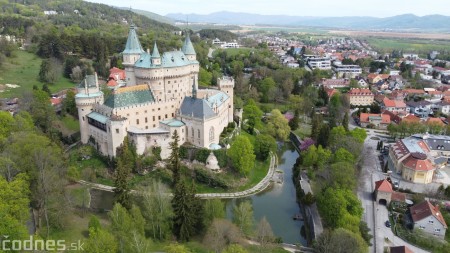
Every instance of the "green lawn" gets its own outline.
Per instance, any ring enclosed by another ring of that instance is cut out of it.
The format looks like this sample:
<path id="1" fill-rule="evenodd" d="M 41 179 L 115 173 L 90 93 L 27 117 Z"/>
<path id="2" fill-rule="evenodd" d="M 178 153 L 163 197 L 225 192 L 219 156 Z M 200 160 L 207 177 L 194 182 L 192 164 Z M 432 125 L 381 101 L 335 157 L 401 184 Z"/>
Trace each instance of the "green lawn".
<path id="1" fill-rule="evenodd" d="M 21 95 L 23 91 L 31 90 L 34 84 L 41 88 L 43 83 L 37 80 L 42 59 L 31 53 L 20 50 L 14 52 L 15 57 L 8 58 L 0 68 L 0 84 L 13 84 L 21 86 L 17 88 L 8 88 L 3 92 L 0 93 L 0 97 L 17 97 Z M 52 93 L 68 88 L 74 87 L 74 84 L 69 79 L 61 77 L 61 79 L 55 84 L 48 85 Z"/>
<path id="2" fill-rule="evenodd" d="M 311 125 L 302 123 L 300 123 L 299 126 L 299 128 L 294 131 L 295 134 L 301 138 L 309 137 L 311 134 Z"/>
<path id="3" fill-rule="evenodd" d="M 61 118 L 61 120 L 64 124 L 65 127 L 70 130 L 74 132 L 76 132 L 80 131 L 80 127 L 78 119 L 70 115 L 66 114 L 65 116 Z"/>

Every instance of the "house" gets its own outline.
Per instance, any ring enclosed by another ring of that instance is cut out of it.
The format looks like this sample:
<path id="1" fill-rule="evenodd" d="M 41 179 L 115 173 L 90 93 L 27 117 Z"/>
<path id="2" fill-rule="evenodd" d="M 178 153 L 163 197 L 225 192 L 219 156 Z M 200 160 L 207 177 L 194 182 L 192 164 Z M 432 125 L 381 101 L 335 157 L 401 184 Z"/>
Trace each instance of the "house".
<path id="1" fill-rule="evenodd" d="M 326 88 L 342 88 L 349 87 L 350 83 L 350 80 L 346 78 L 341 78 L 343 79 L 322 79 L 322 83 L 321 84 Z"/>
<path id="2" fill-rule="evenodd" d="M 374 95 L 369 89 L 357 88 L 352 88 L 347 94 L 349 101 L 350 105 L 357 106 L 367 106 L 371 105 L 374 101 Z"/>
<path id="3" fill-rule="evenodd" d="M 338 77 L 342 77 L 353 78 L 362 74 L 362 70 L 360 66 L 358 65 L 350 65 L 334 64 L 333 67 L 333 69 L 336 73 Z"/>
<path id="4" fill-rule="evenodd" d="M 381 107 L 383 110 L 387 110 L 392 112 L 396 114 L 405 114 L 409 112 L 409 108 L 407 108 L 406 104 L 401 100 L 391 100 L 387 98 L 384 98 L 382 102 Z"/>
<path id="5" fill-rule="evenodd" d="M 430 126 L 433 125 L 437 125 L 443 127 L 445 126 L 445 122 L 444 124 L 443 121 L 439 118 L 434 118 L 430 117 L 425 121 L 426 125 Z"/>
<path id="6" fill-rule="evenodd" d="M 406 117 L 401 118 L 401 122 L 410 123 L 420 123 L 420 121 L 421 121 L 419 117 L 418 117 L 413 114 L 409 114 L 405 116 Z"/>
<path id="7" fill-rule="evenodd" d="M 437 110 L 446 115 L 449 115 L 450 113 L 450 102 L 443 100 L 444 101 L 440 101 L 440 102 L 433 105 L 435 110 Z"/>
<path id="8" fill-rule="evenodd" d="M 368 82 L 372 84 L 375 84 L 380 82 L 381 81 L 385 81 L 389 79 L 390 75 L 388 74 L 382 74 L 372 73 L 368 75 Z"/>
<path id="9" fill-rule="evenodd" d="M 387 129 L 387 126 L 391 123 L 389 115 L 383 114 L 377 114 L 361 113 L 360 116 L 360 121 L 361 127 L 367 127 L 371 124 L 380 129 Z"/>
<path id="10" fill-rule="evenodd" d="M 428 115 L 432 113 L 431 105 L 433 105 L 429 102 L 424 100 L 420 101 L 416 101 L 418 102 L 412 101 L 410 101 L 406 102 L 406 104 L 409 108 L 409 112 L 420 118 L 428 117 Z"/>
<path id="11" fill-rule="evenodd" d="M 359 88 L 360 87 L 367 87 L 368 85 L 367 81 L 363 78 L 358 76 L 354 79 L 357 80 Z"/>
<path id="12" fill-rule="evenodd" d="M 430 97 L 430 99 L 442 99 L 443 95 L 443 93 L 444 92 L 435 90 L 433 91 L 429 91 L 427 92 Z"/>
<path id="13" fill-rule="evenodd" d="M 436 236 L 442 239 L 444 239 L 447 227 L 447 225 L 443 217 L 438 205 L 435 206 L 427 200 L 411 207 L 410 208 L 410 213 L 412 220 L 414 224 L 413 229 L 416 230 L 421 230 L 427 234 Z"/>
<path id="14" fill-rule="evenodd" d="M 374 192 L 375 198 L 377 203 L 383 203 L 387 205 L 391 202 L 391 196 L 394 191 L 392 187 L 392 185 L 388 180 L 384 179 L 385 180 L 376 181 L 375 184 L 375 188 Z"/>
<path id="15" fill-rule="evenodd" d="M 312 69 L 329 70 L 331 69 L 331 59 L 328 57 L 323 57 L 312 55 L 306 55 L 304 56 L 308 66 Z"/>
<path id="16" fill-rule="evenodd" d="M 414 136 L 399 140 L 389 147 L 388 164 L 388 169 L 398 174 L 401 174 L 403 179 L 416 183 L 422 183 L 424 184 L 431 183 L 434 175 L 435 169 L 427 154 L 432 156 L 431 151 L 427 144 L 428 139 L 428 135 L 412 135 Z"/>
<path id="17" fill-rule="evenodd" d="M 327 94 L 328 98 L 330 98 L 335 94 L 337 93 L 337 90 L 332 88 L 325 87 L 324 89 Z"/>
<path id="18" fill-rule="evenodd" d="M 389 247 L 388 253 L 415 253 L 407 247 L 405 246 L 392 246 L 394 247 Z"/>

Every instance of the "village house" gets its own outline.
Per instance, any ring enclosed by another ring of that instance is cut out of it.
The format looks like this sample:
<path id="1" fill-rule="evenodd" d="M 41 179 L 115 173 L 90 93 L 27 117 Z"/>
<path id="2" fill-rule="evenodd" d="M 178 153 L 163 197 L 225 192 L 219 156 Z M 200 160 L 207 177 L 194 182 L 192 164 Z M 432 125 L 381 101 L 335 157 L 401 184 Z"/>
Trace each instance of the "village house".
<path id="1" fill-rule="evenodd" d="M 338 79 L 324 79 L 326 78 L 322 79 L 321 85 L 322 85 L 327 88 L 344 88 L 349 87 L 350 83 L 350 80 L 346 78 Z"/>
<path id="2" fill-rule="evenodd" d="M 360 116 L 360 121 L 361 127 L 367 127 L 371 125 L 376 128 L 383 129 L 387 129 L 387 127 L 391 122 L 389 115 L 383 114 L 375 114 L 365 113 L 361 113 Z"/>
<path id="3" fill-rule="evenodd" d="M 436 236 L 444 240 L 447 227 L 447 225 L 439 209 L 438 205 L 435 206 L 427 200 L 423 202 L 410 207 L 410 212 L 411 218 L 413 222 L 413 230 L 420 230 L 430 235 Z"/>
<path id="4" fill-rule="evenodd" d="M 433 112 L 431 107 L 432 105 L 433 104 L 427 101 L 424 100 L 420 101 L 416 101 L 418 102 L 412 101 L 405 102 L 409 109 L 409 112 L 420 118 L 429 117 L 427 116 Z"/>
<path id="5" fill-rule="evenodd" d="M 382 102 L 381 107 L 383 110 L 387 110 L 396 114 L 405 114 L 409 112 L 409 108 L 406 105 L 402 100 L 391 100 L 387 98 L 384 98 Z"/>
<path id="6" fill-rule="evenodd" d="M 369 89 L 357 88 L 352 88 L 347 94 L 349 101 L 350 105 L 357 106 L 367 106 L 371 105 L 374 101 L 374 95 Z"/>

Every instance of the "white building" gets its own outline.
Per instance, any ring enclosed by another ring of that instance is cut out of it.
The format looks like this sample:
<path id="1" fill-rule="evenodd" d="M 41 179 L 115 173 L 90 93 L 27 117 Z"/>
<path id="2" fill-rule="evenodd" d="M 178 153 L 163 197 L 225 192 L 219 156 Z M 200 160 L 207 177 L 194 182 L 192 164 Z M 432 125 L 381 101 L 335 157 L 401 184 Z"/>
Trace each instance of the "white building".
<path id="1" fill-rule="evenodd" d="M 336 73 L 338 77 L 354 78 L 362 74 L 362 70 L 360 66 L 358 65 L 333 65 L 333 69 Z"/>
<path id="2" fill-rule="evenodd" d="M 79 115 L 81 138 L 82 143 L 93 143 L 102 154 L 112 157 L 116 155 L 116 150 L 123 142 L 126 136 L 136 145 L 138 154 L 146 154 L 151 152 L 154 147 L 161 147 L 161 158 L 167 158 L 170 153 L 169 144 L 171 140 L 171 136 L 176 129 L 180 137 L 179 141 L 180 145 L 187 142 L 200 147 L 211 148 L 217 148 L 220 134 L 229 122 L 233 122 L 233 96 L 234 80 L 230 78 L 219 79 L 217 89 L 198 89 L 197 83 L 199 68 L 199 64 L 196 58 L 196 53 L 188 35 L 181 50 L 166 52 L 160 55 L 156 43 L 151 54 L 143 50 L 136 33 L 134 25 L 131 25 L 123 56 L 123 64 L 126 74 L 126 87 L 122 87 L 115 90 L 112 95 L 105 100 L 99 87 L 96 75 L 88 76 L 79 85 L 76 100 Z"/>
<path id="3" fill-rule="evenodd" d="M 305 55 L 305 58 L 308 66 L 312 69 L 329 70 L 331 69 L 331 59 L 328 57 L 322 57 L 311 55 Z"/>

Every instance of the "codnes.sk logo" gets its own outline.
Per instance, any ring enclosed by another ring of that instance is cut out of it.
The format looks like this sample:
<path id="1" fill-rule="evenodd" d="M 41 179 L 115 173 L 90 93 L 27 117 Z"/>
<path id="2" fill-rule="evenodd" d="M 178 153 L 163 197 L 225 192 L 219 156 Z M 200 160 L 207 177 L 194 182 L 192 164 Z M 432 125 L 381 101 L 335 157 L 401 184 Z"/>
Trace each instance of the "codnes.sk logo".
<path id="1" fill-rule="evenodd" d="M 29 237 L 29 239 L 21 240 L 10 239 L 8 235 L 3 235 L 0 239 L 0 250 L 5 251 L 64 251 L 68 250 L 73 251 L 83 251 L 83 243 L 79 240 L 76 242 L 69 243 L 64 240 L 50 240 L 36 239 L 32 236 Z"/>

